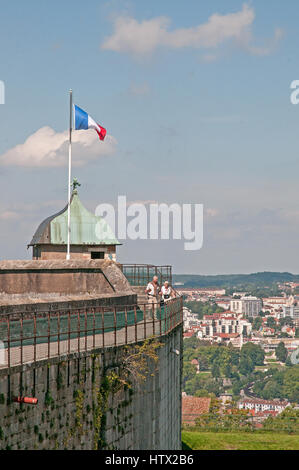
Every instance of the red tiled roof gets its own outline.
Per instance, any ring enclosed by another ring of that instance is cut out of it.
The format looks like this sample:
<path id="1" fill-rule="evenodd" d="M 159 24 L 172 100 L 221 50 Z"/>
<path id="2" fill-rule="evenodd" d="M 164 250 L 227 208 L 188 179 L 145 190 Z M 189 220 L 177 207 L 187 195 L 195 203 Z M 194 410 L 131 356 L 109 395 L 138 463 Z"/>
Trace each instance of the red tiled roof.
<path id="1" fill-rule="evenodd" d="M 244 403 L 255 404 L 274 405 L 283 405 L 285 406 L 289 403 L 286 401 L 282 401 L 276 400 L 278 401 L 272 400 L 268 400 L 258 399 L 253 399 L 247 398 L 249 399 L 244 399 L 240 400 L 240 403 L 246 404 Z"/>
<path id="2" fill-rule="evenodd" d="M 204 398 L 190 396 L 182 397 L 182 419 L 183 423 L 190 424 L 195 424 L 195 420 L 201 415 L 209 412 L 211 400 L 211 398 L 202 397 Z"/>
<path id="3" fill-rule="evenodd" d="M 266 411 L 262 411 L 255 413 L 255 415 L 253 416 L 257 417 L 261 417 L 274 416 L 278 416 L 279 412 L 278 411 L 270 410 L 264 410 Z"/>
<path id="4" fill-rule="evenodd" d="M 194 336 L 194 331 L 191 331 L 184 333 L 184 338 L 190 338 Z"/>
<path id="5" fill-rule="evenodd" d="M 235 320 L 237 319 L 237 315 L 234 312 L 228 311 L 220 313 L 215 313 L 211 315 L 204 315 L 204 320 L 221 320 L 219 319 L 228 320 Z"/>
<path id="6" fill-rule="evenodd" d="M 215 313 L 211 315 L 204 315 L 204 319 L 219 319 L 222 314 L 220 313 Z"/>
<path id="7" fill-rule="evenodd" d="M 233 333 L 229 334 L 225 333 L 217 333 L 213 335 L 224 339 L 228 339 L 235 338 L 239 337 L 239 333 Z"/>

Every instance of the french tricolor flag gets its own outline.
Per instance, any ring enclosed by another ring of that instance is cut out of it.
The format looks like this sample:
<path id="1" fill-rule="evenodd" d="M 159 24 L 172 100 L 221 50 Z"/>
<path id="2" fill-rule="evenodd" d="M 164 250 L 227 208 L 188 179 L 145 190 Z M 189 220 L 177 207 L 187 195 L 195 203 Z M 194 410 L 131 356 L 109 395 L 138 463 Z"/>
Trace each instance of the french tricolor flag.
<path id="1" fill-rule="evenodd" d="M 87 113 L 76 105 L 74 106 L 75 110 L 75 130 L 82 130 L 93 129 L 97 132 L 100 139 L 100 140 L 104 141 L 105 137 L 107 133 L 106 129 L 101 126 L 95 122 L 93 118 L 87 114 Z"/>

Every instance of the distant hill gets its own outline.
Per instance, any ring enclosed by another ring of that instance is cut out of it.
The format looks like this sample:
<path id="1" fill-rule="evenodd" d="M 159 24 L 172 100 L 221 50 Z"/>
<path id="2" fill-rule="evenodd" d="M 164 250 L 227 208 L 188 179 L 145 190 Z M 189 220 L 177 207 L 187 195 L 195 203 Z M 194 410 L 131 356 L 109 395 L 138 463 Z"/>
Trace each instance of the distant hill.
<path id="1" fill-rule="evenodd" d="M 183 283 L 185 287 L 225 287 L 230 288 L 237 287 L 235 288 L 254 286 L 262 287 L 285 282 L 299 282 L 299 275 L 295 275 L 290 273 L 266 272 L 261 273 L 255 273 L 247 275 L 242 274 L 236 275 L 215 275 L 211 276 L 205 275 L 181 275 L 177 274 L 173 275 L 173 283 Z"/>

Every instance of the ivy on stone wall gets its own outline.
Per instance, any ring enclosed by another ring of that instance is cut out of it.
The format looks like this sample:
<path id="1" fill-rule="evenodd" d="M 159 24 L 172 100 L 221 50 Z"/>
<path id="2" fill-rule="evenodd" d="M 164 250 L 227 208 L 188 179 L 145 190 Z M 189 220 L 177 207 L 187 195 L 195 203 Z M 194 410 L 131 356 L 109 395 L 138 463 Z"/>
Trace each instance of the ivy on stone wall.
<path id="1" fill-rule="evenodd" d="M 120 366 L 107 371 L 103 377 L 100 387 L 94 387 L 94 394 L 95 398 L 93 406 L 94 430 L 94 450 L 107 449 L 107 444 L 104 439 L 106 422 L 106 415 L 108 408 L 108 400 L 110 394 L 114 395 L 122 390 L 131 392 L 130 396 L 134 393 L 133 388 L 135 386 L 139 387 L 146 379 L 150 371 L 150 364 L 158 364 L 158 357 L 157 350 L 163 345 L 154 339 L 148 339 L 140 345 L 128 346 L 124 346 L 124 353 Z M 131 400 L 124 400 L 121 406 L 125 407 L 129 405 Z M 124 433 L 124 429 L 118 424 L 118 432 Z"/>
<path id="2" fill-rule="evenodd" d="M 110 356 L 115 358 L 113 362 L 107 369 L 104 364 L 105 353 L 92 354 L 91 359 L 91 366 L 87 371 L 86 366 L 80 372 L 79 365 L 73 391 L 73 405 L 70 400 L 64 404 L 67 387 L 65 362 L 60 362 L 57 366 L 56 382 L 58 395 L 51 389 L 50 372 L 50 364 L 47 364 L 47 381 L 45 382 L 44 399 L 39 422 L 28 421 L 32 416 L 31 408 L 19 406 L 13 411 L 18 423 L 23 424 L 27 437 L 31 439 L 34 449 L 46 448 L 62 449 L 77 448 L 93 435 L 92 447 L 95 450 L 110 449 L 106 441 L 106 433 L 107 417 L 112 420 L 112 427 L 116 437 L 124 436 L 133 419 L 131 411 L 125 412 L 126 408 L 132 404 L 134 393 L 150 375 L 154 375 L 156 366 L 158 362 L 158 349 L 163 345 L 154 339 L 150 339 L 140 344 L 135 344 L 118 349 Z M 15 437 L 11 434 L 6 436 L 2 425 L 0 429 L 0 448 L 9 448 L 11 443 L 7 439 Z M 0 394 L 0 405 L 6 405 L 6 400 L 4 394 Z M 13 447 L 24 448 L 21 442 L 13 442 Z M 73 411 L 61 410 L 62 405 L 65 409 L 69 405 L 73 406 Z M 85 388 L 91 393 L 90 400 L 86 400 L 87 396 Z M 84 363 L 84 359 L 80 359 L 80 368 Z M 6 420 L 13 414 L 6 414 Z M 87 380 L 90 380 L 89 385 L 85 385 Z M 115 450 L 114 446 L 110 446 L 111 450 Z M 62 399 L 62 404 L 58 401 Z"/>

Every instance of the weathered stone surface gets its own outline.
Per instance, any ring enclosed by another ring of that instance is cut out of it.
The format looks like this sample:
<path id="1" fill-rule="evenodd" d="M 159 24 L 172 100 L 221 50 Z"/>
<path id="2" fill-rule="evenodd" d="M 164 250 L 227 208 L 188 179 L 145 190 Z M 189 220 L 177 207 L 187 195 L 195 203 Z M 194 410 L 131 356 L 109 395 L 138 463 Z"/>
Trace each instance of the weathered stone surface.
<path id="1" fill-rule="evenodd" d="M 87 260 L 65 261 L 56 260 L 54 261 L 4 261 L 0 262 L 0 298 L 4 299 L 4 295 L 53 294 L 67 295 L 94 294 L 133 294 L 133 289 L 115 262 L 108 260 Z"/>
<path id="2" fill-rule="evenodd" d="M 122 359 L 126 351 L 123 346 L 96 350 L 91 352 L 71 355 L 65 360 L 57 359 L 41 361 L 34 366 L 30 365 L 12 368 L 9 376 L 5 370 L 0 370 L 0 449 L 92 449 L 94 445 L 96 416 L 94 406 L 96 393 L 107 371 L 122 363 Z M 128 390 L 123 390 L 114 395 L 110 392 L 105 423 L 101 437 L 107 448 L 125 450 L 180 450 L 181 443 L 181 357 L 171 352 L 173 348 L 181 351 L 183 346 L 181 326 L 159 339 L 163 346 L 159 350 L 159 360 L 157 365 L 152 365 L 146 382 L 139 387 L 133 385 L 133 393 Z M 40 400 L 36 407 L 11 403 L 9 399 L 20 394 L 24 396 L 35 396 Z"/>
<path id="3" fill-rule="evenodd" d="M 51 295 L 30 296 L 2 295 L 0 297 L 0 314 L 15 313 L 28 313 L 36 312 L 37 314 L 42 313 L 46 313 L 56 311 L 60 309 L 65 310 L 77 308 L 83 309 L 84 308 L 88 309 L 100 306 L 113 306 L 132 305 L 136 304 L 136 300 L 137 296 L 134 294 L 123 295 L 115 294 L 96 294 L 90 295 L 71 295 L 67 296 L 63 295 L 59 296 Z"/>

